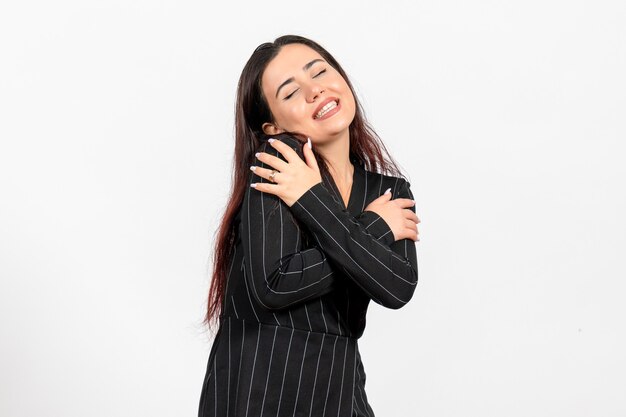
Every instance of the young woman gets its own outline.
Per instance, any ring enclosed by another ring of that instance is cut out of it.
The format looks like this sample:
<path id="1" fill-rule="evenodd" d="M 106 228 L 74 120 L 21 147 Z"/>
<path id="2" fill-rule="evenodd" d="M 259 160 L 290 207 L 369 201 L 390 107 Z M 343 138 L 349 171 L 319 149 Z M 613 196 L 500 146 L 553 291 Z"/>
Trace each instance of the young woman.
<path id="1" fill-rule="evenodd" d="M 233 189 L 216 242 L 213 279 L 209 293 L 206 325 L 218 321 L 219 327 L 211 349 L 199 403 L 199 417 L 375 416 L 365 393 L 366 375 L 356 341 L 364 332 L 369 301 L 397 310 L 412 298 L 418 278 L 415 242 L 418 238 L 417 218 L 409 182 L 400 176 L 393 159 L 383 156 L 384 146 L 367 123 L 346 74 L 336 60 L 318 44 L 300 36 L 285 36 L 261 45 L 253 52 L 240 77 L 237 96 Z"/>

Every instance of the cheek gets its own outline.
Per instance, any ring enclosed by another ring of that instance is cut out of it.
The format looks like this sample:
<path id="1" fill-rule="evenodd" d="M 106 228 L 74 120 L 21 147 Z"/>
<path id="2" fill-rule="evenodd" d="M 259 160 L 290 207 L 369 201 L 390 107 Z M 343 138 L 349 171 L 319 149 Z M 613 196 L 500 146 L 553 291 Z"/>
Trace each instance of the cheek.
<path id="1" fill-rule="evenodd" d="M 295 126 L 305 123 L 309 115 L 306 110 L 305 106 L 295 104 L 288 106 L 284 106 L 280 110 L 280 120 L 277 114 L 278 121 L 282 120 L 282 125 L 286 127 Z"/>
<path id="2" fill-rule="evenodd" d="M 353 113 L 355 112 L 356 108 L 356 104 L 355 99 L 349 87 L 346 87 L 345 94 L 344 92 L 343 98 L 344 98 L 343 102 L 343 106 L 344 106 L 349 109 Z"/>
<path id="3" fill-rule="evenodd" d="M 342 79 L 338 79 L 334 84 L 334 88 L 341 92 L 344 98 L 344 101 L 348 101 L 350 103 L 344 103 L 351 107 L 355 107 L 355 100 L 353 95 L 349 87 L 346 82 Z"/>

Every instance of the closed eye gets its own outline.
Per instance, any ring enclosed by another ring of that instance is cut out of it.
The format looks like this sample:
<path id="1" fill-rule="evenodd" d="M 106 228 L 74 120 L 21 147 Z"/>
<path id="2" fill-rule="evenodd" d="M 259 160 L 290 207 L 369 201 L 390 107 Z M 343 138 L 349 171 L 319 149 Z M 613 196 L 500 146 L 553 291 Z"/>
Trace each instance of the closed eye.
<path id="1" fill-rule="evenodd" d="M 283 98 L 283 100 L 287 100 L 291 98 L 299 89 L 296 89 L 288 95 Z M 315 78 L 321 75 L 326 72 L 326 69 L 323 69 L 315 75 L 312 77 Z"/>
<path id="2" fill-rule="evenodd" d="M 297 89 L 295 90 L 284 98 L 283 100 L 287 100 L 293 96 L 299 89 Z"/>

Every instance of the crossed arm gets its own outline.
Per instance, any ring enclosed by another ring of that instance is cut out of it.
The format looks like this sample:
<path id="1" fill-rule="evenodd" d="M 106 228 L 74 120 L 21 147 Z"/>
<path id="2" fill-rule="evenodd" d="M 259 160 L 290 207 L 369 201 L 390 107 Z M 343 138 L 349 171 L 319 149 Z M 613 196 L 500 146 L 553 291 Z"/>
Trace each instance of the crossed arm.
<path id="1" fill-rule="evenodd" d="M 289 208 L 278 196 L 248 187 L 242 205 L 240 232 L 244 249 L 246 278 L 256 300 L 267 309 L 280 309 L 321 296 L 332 291 L 336 280 L 345 274 L 376 302 L 390 308 L 400 308 L 412 298 L 417 282 L 417 264 L 415 243 L 409 239 L 395 240 L 391 230 L 383 218 L 373 211 L 365 211 L 354 217 L 345 209 L 321 181 L 310 188 Z M 402 179 L 392 192 L 394 196 L 413 199 L 409 183 Z M 316 243 L 312 246 L 305 247 L 298 222 L 306 227 Z M 280 153 L 267 143 L 262 143 L 260 151 L 281 157 Z M 248 183 L 266 181 L 251 171 Z"/>

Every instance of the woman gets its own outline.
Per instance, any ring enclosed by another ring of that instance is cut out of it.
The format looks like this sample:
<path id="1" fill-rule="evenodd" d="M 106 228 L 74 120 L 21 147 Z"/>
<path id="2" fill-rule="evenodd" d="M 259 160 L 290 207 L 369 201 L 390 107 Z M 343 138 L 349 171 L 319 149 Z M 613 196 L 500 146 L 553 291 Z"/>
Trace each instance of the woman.
<path id="1" fill-rule="evenodd" d="M 418 279 L 415 242 L 418 238 L 416 215 L 409 182 L 402 178 L 375 171 L 398 173 L 397 167 L 382 156 L 382 144 L 366 122 L 346 74 L 334 58 L 318 44 L 300 36 L 284 36 L 258 47 L 247 62 L 239 81 L 236 108 L 236 130 L 234 186 L 216 243 L 214 270 L 205 322 L 220 321 L 210 353 L 199 404 L 199 417 L 248 416 L 260 417 L 305 416 L 374 416 L 365 391 L 366 376 L 356 341 L 364 331 L 369 300 L 396 310 L 411 300 Z"/>

